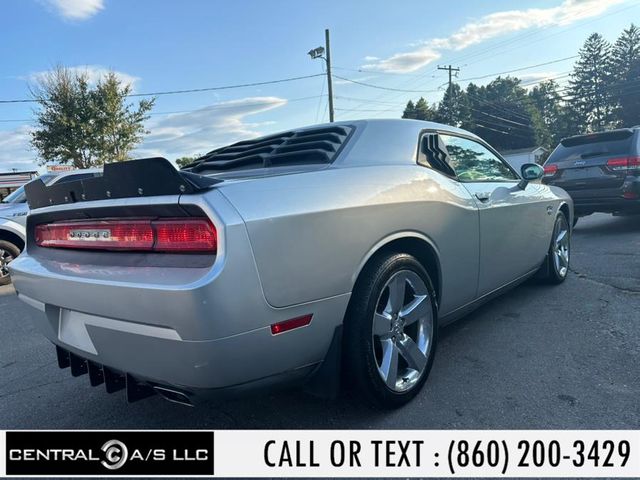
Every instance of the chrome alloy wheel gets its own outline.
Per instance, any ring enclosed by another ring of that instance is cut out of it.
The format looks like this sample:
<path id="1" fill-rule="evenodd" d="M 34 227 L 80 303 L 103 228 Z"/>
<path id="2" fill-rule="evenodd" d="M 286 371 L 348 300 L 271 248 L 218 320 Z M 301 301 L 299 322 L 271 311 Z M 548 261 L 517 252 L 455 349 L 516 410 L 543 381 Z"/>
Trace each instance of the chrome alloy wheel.
<path id="1" fill-rule="evenodd" d="M 557 224 L 557 228 L 554 240 L 553 250 L 554 264 L 558 275 L 563 278 L 567 275 L 569 267 L 570 255 L 570 236 L 568 224 L 564 216 L 560 216 L 559 220 Z"/>
<path id="2" fill-rule="evenodd" d="M 14 258 L 12 253 L 5 249 L 0 249 L 0 278 L 4 278 L 10 275 L 9 274 L 8 265 Z"/>
<path id="3" fill-rule="evenodd" d="M 386 386 L 393 391 L 400 392 L 410 390 L 419 380 L 426 368 L 433 340 L 433 313 L 432 300 L 426 285 L 419 275 L 410 270 L 399 270 L 387 281 L 378 299 L 376 311 L 373 320 L 373 349 L 378 371 Z"/>

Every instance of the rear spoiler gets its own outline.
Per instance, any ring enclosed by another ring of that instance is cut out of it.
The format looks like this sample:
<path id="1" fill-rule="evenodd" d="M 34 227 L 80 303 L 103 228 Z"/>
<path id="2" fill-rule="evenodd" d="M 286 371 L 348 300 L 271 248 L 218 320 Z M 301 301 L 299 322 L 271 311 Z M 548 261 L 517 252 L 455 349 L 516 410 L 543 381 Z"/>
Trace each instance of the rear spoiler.
<path id="1" fill-rule="evenodd" d="M 632 129 L 619 129 L 615 130 L 590 134 L 574 136 L 562 139 L 560 143 L 565 147 L 571 147 L 579 145 L 599 142 L 604 141 L 610 141 L 623 140 L 632 136 L 634 132 Z"/>
<path id="2" fill-rule="evenodd" d="M 25 191 L 30 208 L 35 209 L 47 206 L 66 204 L 87 201 L 180 194 L 187 194 L 196 193 L 210 188 L 223 180 L 212 178 L 187 172 L 179 171 L 165 158 L 155 157 L 122 162 L 104 164 L 103 176 L 68 182 L 60 182 L 47 187 L 39 178 L 25 185 Z"/>

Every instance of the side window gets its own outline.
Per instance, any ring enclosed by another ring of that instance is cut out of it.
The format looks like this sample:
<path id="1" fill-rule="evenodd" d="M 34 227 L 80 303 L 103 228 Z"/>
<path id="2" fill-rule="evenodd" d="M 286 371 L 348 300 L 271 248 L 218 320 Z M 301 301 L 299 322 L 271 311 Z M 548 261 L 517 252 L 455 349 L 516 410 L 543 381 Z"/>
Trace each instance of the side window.
<path id="1" fill-rule="evenodd" d="M 75 181 L 93 177 L 98 176 L 94 173 L 81 173 L 83 174 L 69 175 L 64 177 L 60 179 L 57 183 L 63 183 Z"/>
<path id="2" fill-rule="evenodd" d="M 455 172 L 458 179 L 463 182 L 496 181 L 515 181 L 519 179 L 506 164 L 487 148 L 475 141 L 465 138 L 450 135 L 440 134 L 439 136 L 446 147 L 448 154 L 448 161 L 449 165 Z"/>

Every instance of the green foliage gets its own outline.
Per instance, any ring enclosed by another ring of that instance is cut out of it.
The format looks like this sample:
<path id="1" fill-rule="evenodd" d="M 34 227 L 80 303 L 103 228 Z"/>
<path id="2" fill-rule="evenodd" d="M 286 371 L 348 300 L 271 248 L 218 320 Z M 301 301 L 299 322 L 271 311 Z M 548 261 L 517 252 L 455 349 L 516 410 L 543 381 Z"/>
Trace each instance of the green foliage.
<path id="1" fill-rule="evenodd" d="M 520 86 L 520 80 L 512 77 L 498 77 L 487 85 L 479 87 L 470 85 L 467 90 L 472 114 L 471 130 L 483 138 L 499 150 L 516 149 L 535 145 L 547 141 L 549 134 L 541 116 L 530 100 L 525 89 Z"/>
<path id="2" fill-rule="evenodd" d="M 472 120 L 470 105 L 467 95 L 458 84 L 452 84 L 445 93 L 437 108 L 437 118 L 439 122 L 458 127 L 465 128 L 471 124 Z"/>
<path id="3" fill-rule="evenodd" d="M 617 121 L 620 126 L 631 126 L 640 124 L 640 94 L 638 93 L 640 84 L 640 29 L 633 24 L 628 29 L 624 30 L 613 46 L 612 55 L 612 76 L 614 80 L 611 90 L 611 94 L 617 102 L 616 109 Z"/>
<path id="4" fill-rule="evenodd" d="M 430 106 L 424 98 L 420 96 L 420 99 L 414 105 L 412 101 L 408 102 L 403 114 L 402 118 L 413 119 L 428 121 L 435 121 L 437 117 L 437 112 L 435 106 Z"/>
<path id="5" fill-rule="evenodd" d="M 579 57 L 574 66 L 568 87 L 562 88 L 553 80 L 543 81 L 527 92 L 520 84 L 520 80 L 512 77 L 498 77 L 486 85 L 480 86 L 470 83 L 465 90 L 455 83 L 445 93 L 438 105 L 430 106 L 422 97 L 416 104 L 409 100 L 402 117 L 424 119 L 460 127 L 478 134 L 499 150 L 503 150 L 537 146 L 544 146 L 551 151 L 564 137 L 618 127 L 629 127 L 640 124 L 640 29 L 633 24 L 624 30 L 612 47 L 599 33 L 590 35 L 579 52 Z"/>
<path id="6" fill-rule="evenodd" d="M 193 156 L 184 156 L 176 159 L 175 162 L 179 168 L 182 168 L 191 163 L 201 156 L 202 155 L 195 155 Z"/>
<path id="7" fill-rule="evenodd" d="M 31 136 L 31 144 L 38 152 L 41 164 L 52 162 L 72 165 L 76 168 L 90 168 L 110 162 L 127 160 L 132 149 L 139 143 L 146 132 L 143 124 L 154 104 L 154 99 L 140 101 L 136 109 L 125 101 L 131 90 L 131 85 L 123 85 L 114 72 L 109 73 L 94 86 L 90 85 L 86 74 L 73 72 L 63 67 L 58 67 L 32 88 L 32 93 L 39 106 L 36 116 L 36 127 Z"/>
<path id="8" fill-rule="evenodd" d="M 558 85 L 554 80 L 548 80 L 536 85 L 528 94 L 533 110 L 537 113 L 544 128 L 539 134 L 542 140 L 540 144 L 548 148 L 552 148 L 559 143 L 561 139 L 574 134 L 574 129 L 571 119 L 571 113 L 568 108 L 563 102 Z"/>
<path id="9" fill-rule="evenodd" d="M 572 106 L 577 115 L 576 119 L 578 131 L 599 131 L 612 126 L 615 102 L 612 95 L 610 86 L 613 79 L 612 72 L 611 45 L 598 33 L 591 34 L 579 52 L 579 58 L 576 63 L 571 77 L 569 93 Z"/>

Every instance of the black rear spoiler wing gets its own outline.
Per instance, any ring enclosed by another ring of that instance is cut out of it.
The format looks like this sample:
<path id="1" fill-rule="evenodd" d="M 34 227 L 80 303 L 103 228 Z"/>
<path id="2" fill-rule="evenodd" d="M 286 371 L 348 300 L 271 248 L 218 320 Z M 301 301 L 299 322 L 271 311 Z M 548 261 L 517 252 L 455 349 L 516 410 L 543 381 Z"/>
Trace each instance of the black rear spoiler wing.
<path id="1" fill-rule="evenodd" d="M 167 159 L 158 157 L 121 162 L 105 164 L 102 176 L 68 182 L 59 182 L 47 187 L 39 178 L 25 185 L 25 191 L 30 208 L 35 209 L 49 206 L 88 201 L 181 194 L 193 194 L 208 189 L 222 180 L 177 170 Z"/>

